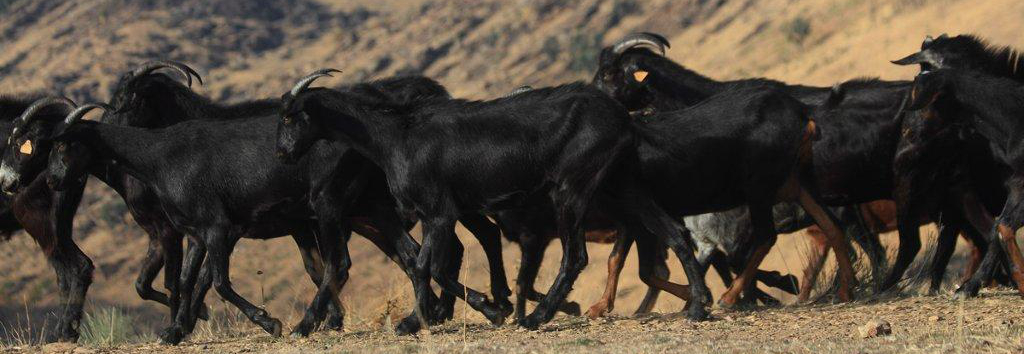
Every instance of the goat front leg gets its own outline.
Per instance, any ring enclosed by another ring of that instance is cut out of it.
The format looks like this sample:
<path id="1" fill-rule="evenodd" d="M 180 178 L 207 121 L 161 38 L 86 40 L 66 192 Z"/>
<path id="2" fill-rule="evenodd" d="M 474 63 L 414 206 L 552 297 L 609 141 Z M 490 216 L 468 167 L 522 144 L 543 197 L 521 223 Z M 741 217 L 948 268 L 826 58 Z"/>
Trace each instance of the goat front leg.
<path id="1" fill-rule="evenodd" d="M 929 270 L 930 276 L 930 281 L 928 293 L 932 295 L 936 294 L 940 289 L 946 272 L 946 268 L 955 249 L 958 234 L 963 224 L 958 216 L 952 213 L 943 212 L 943 219 L 939 226 L 939 233 L 936 242 L 935 253 Z"/>
<path id="2" fill-rule="evenodd" d="M 319 214 L 319 232 L 314 234 L 320 257 L 324 261 L 322 281 L 319 285 L 318 290 L 300 323 L 294 327 L 291 336 L 296 337 L 307 337 L 324 319 L 328 305 L 333 301 L 337 301 L 337 295 L 348 280 L 348 272 L 351 266 L 351 260 L 347 246 L 350 233 L 347 222 L 342 222 Z"/>
<path id="3" fill-rule="evenodd" d="M 67 192 L 50 192 L 43 179 L 39 178 L 23 190 L 12 205 L 15 218 L 36 241 L 46 256 L 57 277 L 61 303 L 58 321 L 55 331 L 47 336 L 46 341 L 77 341 L 79 334 L 78 330 L 81 320 L 87 290 L 91 284 L 94 267 L 92 262 L 75 243 L 72 237 L 72 220 L 81 196 L 82 186 Z M 52 219 L 44 217 L 52 214 Z"/>
<path id="4" fill-rule="evenodd" d="M 79 337 L 78 329 L 80 324 L 86 293 L 92 281 L 93 263 L 77 246 L 69 237 L 68 239 L 57 240 L 58 245 L 47 253 L 48 259 L 56 272 L 62 297 L 61 301 L 63 305 L 56 329 L 56 336 L 52 340 L 75 342 Z"/>
<path id="5" fill-rule="evenodd" d="M 172 325 L 162 331 L 160 337 L 163 343 L 175 345 L 181 342 L 185 335 L 191 332 L 191 328 L 187 328 L 190 321 L 190 310 L 193 292 L 198 275 L 206 253 L 206 244 L 201 240 L 194 236 L 189 236 L 189 246 L 187 251 L 179 280 L 177 285 L 179 298 L 177 312 L 172 319 Z"/>
<path id="6" fill-rule="evenodd" d="M 532 313 L 518 322 L 523 328 L 534 329 L 553 318 L 555 311 L 565 300 L 579 274 L 587 263 L 587 253 L 583 231 L 579 221 L 586 209 L 585 202 L 582 207 L 578 206 L 560 205 L 556 207 L 558 211 L 558 231 L 562 246 L 563 256 L 559 272 L 549 290 Z"/>
<path id="7" fill-rule="evenodd" d="M 637 234 L 636 238 L 641 279 L 650 286 L 654 286 L 671 293 L 687 301 L 687 318 L 693 321 L 702 321 L 708 317 L 708 305 L 711 300 L 711 295 L 704 280 L 705 270 L 697 261 L 689 241 L 689 232 L 685 227 L 681 227 L 645 193 L 629 183 L 630 189 L 623 194 L 627 201 L 620 212 L 629 222 L 628 234 Z M 652 255 L 665 245 L 668 245 L 680 260 L 690 284 L 684 287 L 654 277 L 653 265 L 644 259 L 652 259 L 639 254 Z M 680 296 L 689 291 L 688 296 Z M 663 242 L 656 241 L 659 236 Z"/>
<path id="8" fill-rule="evenodd" d="M 225 226 L 216 226 L 202 231 L 202 239 L 208 247 L 207 265 L 210 269 L 213 279 L 213 287 L 221 297 L 235 306 L 253 322 L 275 337 L 280 336 L 282 325 L 280 321 L 272 317 L 264 310 L 256 306 L 235 292 L 231 285 L 229 276 L 231 247 L 232 243 Z M 328 247 L 331 245 L 320 245 L 320 247 Z"/>
<path id="9" fill-rule="evenodd" d="M 921 246 L 919 226 L 916 221 L 920 213 L 913 209 L 911 205 L 898 205 L 897 225 L 899 240 L 899 246 L 895 262 L 889 273 L 878 289 L 876 289 L 876 293 L 881 293 L 894 290 L 896 285 L 902 280 L 904 274 L 920 250 Z"/>
<path id="10" fill-rule="evenodd" d="M 358 223 L 354 224 L 358 233 L 370 240 L 386 255 L 396 263 L 409 278 L 416 295 L 416 304 L 412 313 L 403 319 L 394 329 L 397 335 L 404 335 L 416 333 L 422 328 L 419 306 L 421 298 L 427 303 L 427 307 L 434 308 L 438 300 L 430 288 L 428 273 L 425 286 L 421 286 L 417 271 L 417 259 L 421 249 L 419 244 L 412 238 L 400 217 L 396 213 L 394 207 L 389 205 L 374 205 L 370 210 L 372 227 Z M 432 324 L 439 323 L 443 320 L 439 314 L 425 313 L 428 317 L 423 319 Z M 419 292 L 424 289 L 428 290 L 423 295 Z"/>
<path id="11" fill-rule="evenodd" d="M 983 285 L 992 279 L 997 267 L 1001 266 L 1005 258 L 1002 248 L 998 245 L 999 241 L 998 233 L 993 231 L 997 228 L 995 219 L 976 195 L 972 193 L 965 193 L 961 200 L 964 216 L 977 232 L 985 235 L 985 237 L 979 238 L 974 243 L 980 246 L 985 245 L 981 249 L 984 255 L 980 263 L 976 266 L 976 270 L 955 292 L 953 298 L 960 299 L 975 296 Z M 1003 208 L 1004 212 L 1011 201 L 1007 200 Z"/>
<path id="12" fill-rule="evenodd" d="M 429 262 L 420 263 L 416 266 L 428 268 L 429 274 L 439 285 L 443 291 L 453 294 L 467 302 L 472 308 L 482 313 L 492 324 L 499 325 L 503 323 L 507 314 L 487 299 L 485 295 L 460 283 L 457 279 L 453 278 L 446 268 L 447 263 L 452 255 L 445 251 L 450 250 L 453 242 L 459 242 L 454 232 L 454 219 L 443 217 L 435 217 L 423 221 L 424 237 L 424 243 L 420 253 L 426 253 L 430 258 Z M 430 240 L 437 244 L 429 244 Z"/>

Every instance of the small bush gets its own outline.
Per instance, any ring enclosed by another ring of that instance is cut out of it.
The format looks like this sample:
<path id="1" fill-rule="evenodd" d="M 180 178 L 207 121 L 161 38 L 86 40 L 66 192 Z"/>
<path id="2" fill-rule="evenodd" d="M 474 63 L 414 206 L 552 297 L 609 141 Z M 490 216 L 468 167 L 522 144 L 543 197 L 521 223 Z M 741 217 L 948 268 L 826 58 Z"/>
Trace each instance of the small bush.
<path id="1" fill-rule="evenodd" d="M 787 38 L 790 42 L 798 44 L 802 43 L 807 36 L 811 33 L 811 24 L 806 18 L 798 17 L 783 25 L 783 30 Z"/>
<path id="2" fill-rule="evenodd" d="M 99 209 L 100 218 L 107 228 L 114 228 L 118 225 L 124 223 L 124 219 L 127 212 L 127 206 L 120 198 L 108 201 L 101 205 Z"/>
<path id="3" fill-rule="evenodd" d="M 80 343 L 85 345 L 94 346 L 112 346 L 145 340 L 147 336 L 137 332 L 134 327 L 131 316 L 122 310 L 114 307 L 107 307 L 94 312 L 90 312 L 85 314 L 81 327 Z"/>
<path id="4" fill-rule="evenodd" d="M 17 0 L 0 0 L 0 13 L 1 13 L 5 12 L 7 8 Z"/>
<path id="5" fill-rule="evenodd" d="M 597 64 L 597 60 L 601 49 L 600 45 L 602 37 L 600 34 L 595 35 L 582 31 L 578 31 L 571 36 L 569 46 L 569 52 L 570 56 L 569 69 L 578 72 L 590 72 L 594 70 Z"/>

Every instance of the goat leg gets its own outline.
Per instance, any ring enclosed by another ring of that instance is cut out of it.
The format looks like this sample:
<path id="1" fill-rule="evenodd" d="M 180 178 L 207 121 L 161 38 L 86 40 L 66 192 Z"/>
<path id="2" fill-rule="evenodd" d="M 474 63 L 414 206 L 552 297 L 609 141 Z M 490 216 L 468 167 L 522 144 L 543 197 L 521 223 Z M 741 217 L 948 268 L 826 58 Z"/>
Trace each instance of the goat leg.
<path id="1" fill-rule="evenodd" d="M 513 294 L 509 286 L 503 263 L 501 240 L 501 229 L 481 214 L 473 213 L 461 217 L 460 221 L 475 237 L 481 245 L 485 253 L 490 271 L 491 295 L 495 304 L 501 308 L 506 317 L 512 314 L 514 308 L 508 298 Z"/>
<path id="2" fill-rule="evenodd" d="M 605 290 L 601 299 L 587 310 L 586 316 L 592 319 L 600 317 L 614 309 L 614 305 L 619 276 L 632 243 L 632 239 L 625 237 L 620 233 L 613 246 L 613 248 L 608 260 L 608 275 Z"/>

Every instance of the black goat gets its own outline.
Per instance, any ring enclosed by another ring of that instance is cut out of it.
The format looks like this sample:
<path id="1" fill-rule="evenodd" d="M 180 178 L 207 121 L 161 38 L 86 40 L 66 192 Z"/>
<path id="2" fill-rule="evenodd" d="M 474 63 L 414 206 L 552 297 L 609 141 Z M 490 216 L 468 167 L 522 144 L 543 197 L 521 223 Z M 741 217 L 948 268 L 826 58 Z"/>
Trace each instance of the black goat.
<path id="1" fill-rule="evenodd" d="M 842 206 L 893 198 L 894 173 L 892 163 L 900 136 L 900 123 L 895 119 L 910 82 L 897 81 L 861 80 L 848 81 L 837 88 L 838 94 L 827 88 L 791 85 L 769 79 L 751 79 L 731 81 L 715 81 L 685 68 L 661 55 L 669 43 L 661 36 L 645 33 L 629 36 L 619 42 L 602 50 L 593 83 L 632 110 L 647 114 L 686 107 L 721 92 L 738 88 L 762 85 L 775 86 L 813 108 L 811 112 L 821 131 L 820 139 L 814 142 L 811 189 L 829 206 Z M 920 216 L 907 213 L 900 221 L 900 248 L 895 265 L 878 290 L 889 289 L 898 282 L 920 248 L 919 225 Z M 861 241 L 874 239 L 857 235 L 853 239 L 862 245 L 874 265 L 883 264 L 884 251 L 878 243 Z M 908 200 L 898 205 L 912 205 Z M 961 230 L 968 225 L 956 225 Z"/>
<path id="2" fill-rule="evenodd" d="M 0 196 L 0 242 L 8 239 L 14 232 L 23 229 L 37 242 L 56 274 L 61 304 L 58 310 L 58 317 L 55 329 L 47 333 L 46 341 L 76 341 L 86 294 L 92 280 L 93 264 L 89 257 L 82 252 L 72 238 L 72 220 L 82 196 L 81 189 L 64 192 L 54 192 L 47 186 L 43 177 L 15 181 L 12 177 L 13 168 L 0 166 L 0 182 L 6 194 Z M 67 114 L 67 107 L 38 93 L 32 95 L 0 97 L 0 140 L 10 140 L 10 133 L 23 113 L 36 116 L 43 121 L 52 123 L 60 121 L 61 117 Z M 45 147 L 45 145 L 26 146 L 24 151 L 31 152 Z M 15 194 L 14 189 L 19 189 Z"/>
<path id="3" fill-rule="evenodd" d="M 984 233 L 995 223 L 990 214 L 1000 212 L 1005 204 L 1008 192 L 1003 184 L 1012 174 L 1012 169 L 1000 162 L 987 138 L 962 125 L 951 125 L 922 117 L 914 117 L 903 121 L 905 134 L 896 158 L 898 183 L 911 179 L 918 188 L 903 188 L 908 193 L 912 193 L 924 203 L 935 203 L 936 191 L 952 190 L 957 191 L 956 201 L 960 203 L 968 218 Z M 920 51 L 892 62 L 899 65 L 920 65 L 922 74 L 937 69 L 971 70 L 1024 83 L 1024 63 L 1020 62 L 1021 53 L 1010 47 L 991 45 L 975 35 L 960 35 L 953 37 L 943 34 L 936 38 L 928 37 L 922 42 Z M 957 289 L 955 297 L 974 296 L 983 284 L 990 280 L 984 276 L 992 274 L 1003 284 L 1010 271 L 1004 255 L 999 253 L 996 261 L 988 264 L 998 269 L 987 269 L 968 280 Z M 987 239 L 976 235 L 976 245 L 987 250 Z M 943 248 L 940 241 L 939 256 L 944 257 L 951 252 L 951 246 Z"/>
<path id="4" fill-rule="evenodd" d="M 847 247 L 832 216 L 818 204 L 807 185 L 811 142 L 816 134 L 815 123 L 811 121 L 808 108 L 771 85 L 759 87 L 755 86 L 723 91 L 688 109 L 654 114 L 643 118 L 635 124 L 640 138 L 638 146 L 642 180 L 655 193 L 658 204 L 675 217 L 727 210 L 745 204 L 750 208 L 753 231 L 741 258 L 747 260 L 746 265 L 718 303 L 725 306 L 736 305 L 740 296 L 753 280 L 761 261 L 775 242 L 776 234 L 771 207 L 779 201 L 797 201 L 825 231 L 830 246 L 837 250 L 842 286 L 839 290 L 839 297 L 845 300 L 851 299 L 850 286 L 854 280 Z M 645 258 L 644 249 L 638 238 L 638 252 Z"/>
<path id="5" fill-rule="evenodd" d="M 628 114 L 621 106 L 597 90 L 580 83 L 528 91 L 494 101 L 470 102 L 459 100 L 426 102 L 415 105 L 393 105 L 328 89 L 305 89 L 316 76 L 312 74 L 283 96 L 285 106 L 279 126 L 278 146 L 286 155 L 301 156 L 312 142 L 323 140 L 347 142 L 383 169 L 401 210 L 418 215 L 424 226 L 423 246 L 418 257 L 416 270 L 422 287 L 431 276 L 447 291 L 463 295 L 467 302 L 496 324 L 504 318 L 486 297 L 436 269 L 446 254 L 438 248 L 453 240 L 453 220 L 466 214 L 553 205 L 563 249 L 562 265 L 552 287 L 533 313 L 518 322 L 524 327 L 535 328 L 549 320 L 568 294 L 574 281 L 587 262 L 582 225 L 594 193 L 601 187 L 606 175 L 635 161 L 630 158 L 633 143 Z M 612 218 L 616 220 L 632 220 L 662 235 L 680 258 L 692 283 L 690 291 L 695 302 L 689 309 L 689 318 L 705 318 L 708 290 L 699 275 L 692 251 L 669 217 L 630 180 L 632 174 L 626 173 L 611 191 L 631 207 Z M 417 288 L 418 310 L 425 311 L 422 293 L 430 289 Z"/>
<path id="6" fill-rule="evenodd" d="M 518 320 L 525 317 L 525 300 L 538 301 L 544 295 L 534 290 L 534 283 L 546 249 L 550 241 L 558 237 L 554 212 L 549 206 L 527 210 L 500 211 L 494 215 L 507 238 L 519 245 L 522 254 L 517 281 L 517 292 L 516 315 Z M 614 243 L 608 262 L 608 276 L 602 297 L 587 310 L 587 317 L 595 318 L 610 312 L 614 307 L 619 276 L 632 243 L 631 239 L 618 235 L 622 225 L 599 211 L 588 215 L 584 223 L 586 230 L 585 238 L 589 242 Z M 635 313 L 646 313 L 652 311 L 661 290 L 665 290 L 685 300 L 689 298 L 686 288 L 667 281 L 669 272 L 665 264 L 667 255 L 664 249 L 656 253 L 656 259 L 644 259 L 655 267 L 653 271 L 641 273 L 641 280 L 648 285 L 648 291 Z M 713 263 L 728 285 L 732 278 L 723 254 L 712 249 L 702 250 L 698 242 L 698 263 L 706 263 L 699 256 L 707 256 Z M 758 272 L 757 279 L 795 294 L 797 282 L 789 277 L 782 277 L 779 273 Z M 573 301 L 560 306 L 558 310 L 571 314 L 579 314 L 579 305 Z M 752 293 L 755 298 L 767 302 L 778 301 L 754 287 Z M 533 90 L 531 86 L 521 86 L 505 97 L 512 96 Z"/>
<path id="7" fill-rule="evenodd" d="M 319 217 L 322 223 L 330 223 L 343 215 L 334 212 L 344 204 L 334 200 L 342 192 L 349 193 L 348 182 L 361 174 L 360 164 L 347 165 L 349 160 L 318 160 L 321 169 L 283 168 L 275 161 L 269 165 L 248 165 L 254 159 L 228 158 L 237 151 L 224 147 L 230 145 L 250 154 L 254 151 L 273 151 L 272 141 L 252 137 L 261 133 L 241 127 L 248 123 L 258 122 L 261 118 L 243 118 L 247 115 L 271 114 L 271 126 L 261 134 L 272 134 L 272 117 L 277 111 L 276 101 L 265 101 L 271 112 L 245 109 L 246 105 L 233 109 L 213 104 L 183 88 L 190 94 L 170 96 L 174 99 L 157 102 L 132 102 L 127 111 L 116 113 L 129 121 L 148 111 L 159 111 L 191 117 L 235 113 L 230 120 L 215 122 L 184 122 L 162 130 L 154 131 L 115 127 L 106 124 L 84 123 L 120 132 L 135 132 L 152 136 L 168 136 L 180 132 L 197 140 L 208 138 L 219 141 L 186 149 L 182 146 L 196 141 L 178 141 L 160 146 L 176 152 L 163 167 L 177 171 L 162 175 L 157 184 L 150 180 L 142 183 L 152 190 L 160 208 L 165 210 L 177 229 L 194 232 L 205 227 L 207 234 L 220 248 L 210 258 L 219 293 L 243 307 L 248 303 L 233 294 L 218 269 L 223 270 L 224 265 L 218 257 L 227 253 L 239 237 L 260 238 L 274 237 L 292 233 L 301 247 L 311 250 L 318 246 L 322 249 L 337 245 L 337 233 L 312 236 L 310 208 L 319 208 L 321 213 L 330 213 L 331 217 Z M 94 171 L 110 169 L 112 162 L 124 157 L 107 155 L 111 150 L 98 149 L 92 144 L 101 144 L 102 139 L 79 141 L 79 129 L 90 131 L 74 123 L 67 133 L 57 133 L 63 139 L 52 155 L 50 166 L 55 187 L 60 188 L 64 181 L 77 179 L 90 169 Z M 190 249 L 190 258 L 179 284 L 181 305 L 175 317 L 175 325 L 164 333 L 163 340 L 176 343 L 193 326 L 196 309 L 187 305 L 194 296 L 191 291 L 201 259 L 203 244 L 193 241 L 195 247 Z M 390 228 L 402 228 L 404 224 L 398 216 L 384 219 L 392 208 L 384 206 L 370 212 L 374 222 L 361 230 L 377 230 L 386 236 L 381 240 L 373 240 L 374 233 L 365 233 L 402 266 L 411 262 L 400 262 L 402 246 L 413 248 L 405 254 L 415 254 L 415 241 L 387 237 Z M 251 305 L 243 310 L 267 331 L 275 334 L 280 331 L 280 323 Z M 312 309 L 293 332 L 304 336 L 318 323 L 322 315 Z M 190 156 L 182 156 L 182 151 L 192 151 L 204 157 L 190 161 L 210 166 L 197 176 L 188 169 Z M 157 178 L 147 173 L 152 171 L 132 164 L 116 164 L 134 177 Z M 265 179 L 267 175 L 276 176 L 278 182 L 287 179 L 283 184 L 262 189 L 246 189 L 273 183 Z M 141 157 L 159 159 L 159 152 L 136 152 L 131 157 Z M 211 174 L 234 179 L 232 184 L 218 182 Z M 304 201 L 302 191 L 311 191 L 310 195 L 316 202 Z M 318 306 L 324 306 L 326 292 L 317 297 Z M 338 221 L 329 228 L 344 227 L 348 222 Z M 322 291 L 332 281 L 321 281 L 319 285 Z M 218 150 L 220 154 L 204 153 L 202 149 Z M 288 188 L 306 183 L 307 188 Z M 174 186 L 197 193 L 190 195 Z M 186 179 L 188 186 L 175 185 Z M 406 82 L 397 87 L 407 88 L 410 83 Z M 68 143 L 85 145 L 71 148 Z M 307 264 L 307 271 L 318 267 Z M 216 139 L 227 134 L 231 139 Z M 323 241 L 329 239 L 335 241 L 326 245 Z M 243 170 L 241 165 L 249 166 L 250 170 Z M 164 102 L 170 107 L 157 107 Z M 318 273 L 314 281 L 321 279 Z M 288 197 L 289 193 L 300 195 Z M 231 163 L 217 163 L 227 160 Z M 495 231 L 493 238 L 499 237 Z"/>
<path id="8" fill-rule="evenodd" d="M 922 116 L 937 124 L 959 126 L 969 128 L 985 138 L 996 162 L 1012 170 L 1003 182 L 1008 189 L 1006 201 L 987 238 L 989 248 L 977 273 L 957 292 L 957 296 L 974 296 L 984 281 L 991 277 L 998 264 L 998 254 L 1006 255 L 1011 264 L 1010 275 L 1020 291 L 1024 295 L 1024 259 L 1016 242 L 1015 233 L 1024 223 L 1024 183 L 1024 142 L 1019 138 L 1024 129 L 1019 120 L 1024 113 L 1024 88 L 1019 81 L 970 70 L 938 69 L 919 74 L 915 80 L 913 89 L 909 96 L 908 110 L 921 110 Z M 980 207 L 976 214 L 991 220 L 984 207 Z"/>

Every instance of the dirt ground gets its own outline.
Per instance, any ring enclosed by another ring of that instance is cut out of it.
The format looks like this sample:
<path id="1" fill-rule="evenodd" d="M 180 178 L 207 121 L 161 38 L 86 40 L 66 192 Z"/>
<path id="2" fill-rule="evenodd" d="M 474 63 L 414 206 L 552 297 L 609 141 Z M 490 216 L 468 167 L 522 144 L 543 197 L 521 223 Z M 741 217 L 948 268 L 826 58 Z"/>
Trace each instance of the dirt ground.
<path id="1" fill-rule="evenodd" d="M 399 337 L 388 331 L 323 332 L 306 339 L 273 338 L 264 333 L 251 332 L 232 338 L 194 339 L 177 346 L 167 346 L 151 343 L 112 348 L 77 347 L 69 344 L 52 344 L 45 346 L 7 348 L 3 353 L 41 352 L 106 353 L 188 353 L 203 352 L 236 353 L 254 352 L 305 353 L 313 352 L 350 353 L 472 352 L 477 353 L 555 353 L 576 352 L 599 353 L 705 352 L 726 353 L 811 353 L 830 352 L 859 353 L 1019 353 L 1024 352 L 1024 313 L 1020 305 L 1020 297 L 1008 290 L 985 291 L 979 298 L 962 301 L 951 300 L 948 295 L 891 299 L 875 299 L 846 304 L 794 306 L 748 311 L 730 311 L 715 309 L 711 321 L 693 323 L 674 314 L 657 314 L 641 316 L 617 316 L 591 321 L 581 317 L 560 316 L 537 331 L 528 331 L 509 324 L 496 328 L 482 322 L 456 320 L 415 336 Z M 891 334 L 863 339 L 858 330 L 871 320 L 885 321 L 891 325 Z"/>

